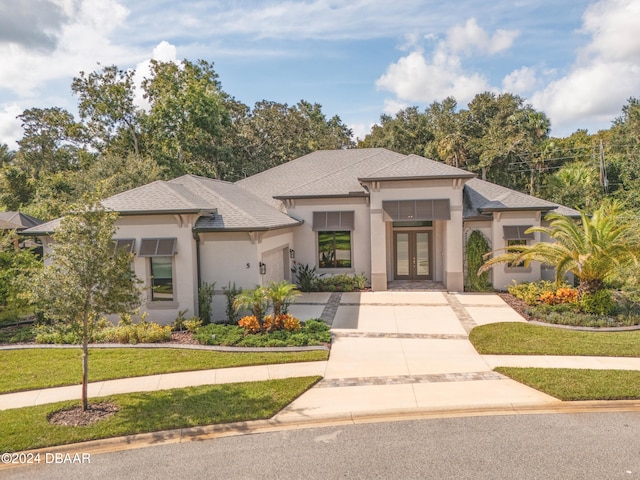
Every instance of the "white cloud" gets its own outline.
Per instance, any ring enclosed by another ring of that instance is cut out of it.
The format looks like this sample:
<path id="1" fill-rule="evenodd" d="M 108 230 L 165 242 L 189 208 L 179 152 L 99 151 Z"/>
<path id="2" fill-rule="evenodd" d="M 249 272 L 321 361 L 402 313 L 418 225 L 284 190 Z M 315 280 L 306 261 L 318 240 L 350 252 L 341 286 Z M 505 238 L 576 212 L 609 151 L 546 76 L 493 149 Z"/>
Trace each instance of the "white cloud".
<path id="1" fill-rule="evenodd" d="M 371 131 L 372 125 L 366 125 L 362 123 L 357 123 L 355 124 L 349 124 L 348 126 L 352 131 L 354 141 L 363 140 Z"/>
<path id="2" fill-rule="evenodd" d="M 638 35 L 638 28 L 640 24 L 640 3 L 636 0 L 605 0 L 594 4 L 588 8 L 583 16 L 583 32 L 592 35 L 592 42 L 585 51 L 599 57 L 604 57 L 613 61 L 619 61 L 636 62 L 640 61 L 640 35 Z"/>
<path id="3" fill-rule="evenodd" d="M 151 77 L 151 60 L 156 60 L 162 62 L 177 62 L 177 47 L 163 40 L 152 51 L 151 59 L 147 59 L 137 64 L 135 68 L 134 83 L 136 89 L 136 93 L 134 101 L 135 105 L 143 109 L 148 110 L 150 107 L 148 100 L 143 97 L 143 92 L 141 86 L 144 79 Z"/>
<path id="4" fill-rule="evenodd" d="M 640 88 L 640 37 L 636 34 L 640 23 L 640 4 L 635 0 L 604 0 L 590 6 L 583 16 L 583 32 L 591 35 L 589 43 L 578 53 L 575 63 L 566 75 L 550 83 L 543 89 L 535 93 L 531 99 L 535 107 L 546 112 L 552 120 L 554 131 L 560 130 L 564 134 L 570 134 L 566 130 L 577 124 L 598 124 L 605 128 L 613 118 L 617 117 L 629 97 L 638 95 Z"/>
<path id="5" fill-rule="evenodd" d="M 94 70 L 97 61 L 104 64 L 129 62 L 140 54 L 134 49 L 112 43 L 109 38 L 113 31 L 124 23 L 129 11 L 116 0 L 103 0 L 99 2 L 88 0 L 69 1 L 55 0 L 65 15 L 65 21 L 60 23 L 56 36 L 56 44 L 52 45 L 53 51 L 44 52 L 40 49 L 31 49 L 28 45 L 9 42 L 0 42 L 0 56 L 3 60 L 3 67 L 0 71 L 0 85 L 21 96 L 30 95 L 40 86 L 52 80 L 72 77 L 80 70 Z"/>
<path id="6" fill-rule="evenodd" d="M 177 58 L 177 48 L 173 45 L 168 42 L 163 40 L 153 49 L 152 56 L 153 59 L 162 62 L 175 62 Z"/>
<path id="7" fill-rule="evenodd" d="M 512 72 L 504 77 L 503 82 L 503 90 L 506 92 L 524 95 L 532 91 L 537 86 L 538 82 L 535 69 L 524 66 L 521 68 Z"/>
<path id="8" fill-rule="evenodd" d="M 17 150 L 18 146 L 15 140 L 22 137 L 22 131 L 21 122 L 16 117 L 22 113 L 24 109 L 15 103 L 2 105 L 0 108 L 0 144 L 7 144 L 10 149 Z"/>
<path id="9" fill-rule="evenodd" d="M 391 99 L 386 99 L 384 103 L 383 110 L 385 114 L 393 116 L 400 111 L 405 109 L 409 106 L 408 104 Z"/>
<path id="10" fill-rule="evenodd" d="M 447 34 L 447 44 L 449 49 L 453 52 L 462 52 L 469 56 L 475 51 L 487 54 L 494 54 L 510 48 L 519 33 L 515 31 L 506 30 L 502 29 L 498 30 L 491 36 L 483 29 L 479 26 L 475 18 L 469 18 L 464 25 L 457 25 L 451 28 Z"/>
<path id="11" fill-rule="evenodd" d="M 411 102 L 429 102 L 441 100 L 448 96 L 453 96 L 460 102 L 469 102 L 477 93 L 490 89 L 489 85 L 485 77 L 477 73 L 467 74 L 463 71 L 459 57 L 447 53 L 442 44 L 435 51 L 432 58 L 428 60 L 421 52 L 415 51 L 393 63 L 387 69 L 386 73 L 376 81 L 377 88 L 391 91 L 401 100 Z"/>

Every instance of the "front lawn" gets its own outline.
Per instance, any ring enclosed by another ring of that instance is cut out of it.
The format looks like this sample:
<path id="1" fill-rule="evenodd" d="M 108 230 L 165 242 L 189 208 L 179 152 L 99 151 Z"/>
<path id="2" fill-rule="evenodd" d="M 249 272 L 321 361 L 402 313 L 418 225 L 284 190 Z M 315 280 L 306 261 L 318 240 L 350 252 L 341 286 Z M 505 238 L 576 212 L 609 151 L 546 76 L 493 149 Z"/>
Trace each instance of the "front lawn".
<path id="1" fill-rule="evenodd" d="M 78 405 L 78 402 L 64 402 L 33 407 L 0 411 L 0 452 L 16 452 L 32 449 L 125 435 L 199 426 L 270 418 L 317 382 L 320 377 L 303 377 L 268 381 L 194 387 L 153 392 L 116 395 L 99 399 L 91 399 L 90 403 L 111 402 L 119 406 L 119 411 L 110 417 L 91 425 L 78 427 L 53 425 L 48 422 L 48 415 L 64 408 Z"/>
<path id="2" fill-rule="evenodd" d="M 550 355 L 606 356 L 629 357 L 640 357 L 640 330 L 619 332 L 577 331 L 513 322 L 515 323 L 497 323 L 480 326 L 473 329 L 470 334 L 470 341 L 480 354 Z"/>
<path id="3" fill-rule="evenodd" d="M 566 369 L 496 367 L 496 371 L 524 384 L 564 401 L 599 400 L 623 400 L 640 399 L 640 371 L 612 370 Z"/>
<path id="4" fill-rule="evenodd" d="M 166 373 L 256 365 L 327 360 L 328 351 L 278 352 L 254 352 L 248 353 L 222 352 L 166 348 L 117 348 L 109 349 L 91 348 L 89 356 L 89 382 Z M 81 349 L 32 348 L 17 350 L 0 350 L 0 363 L 3 367 L 0 373 L 0 393 L 46 388 L 67 385 L 80 384 L 82 377 Z"/>

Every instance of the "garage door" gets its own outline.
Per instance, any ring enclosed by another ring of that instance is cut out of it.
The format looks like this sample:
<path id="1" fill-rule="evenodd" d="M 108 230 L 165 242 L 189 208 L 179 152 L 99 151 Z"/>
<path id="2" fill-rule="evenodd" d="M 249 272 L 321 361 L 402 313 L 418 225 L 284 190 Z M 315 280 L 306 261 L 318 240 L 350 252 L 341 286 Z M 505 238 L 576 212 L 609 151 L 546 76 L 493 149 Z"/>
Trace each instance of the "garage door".
<path id="1" fill-rule="evenodd" d="M 289 278 L 288 251 L 288 247 L 284 248 L 280 248 L 266 252 L 262 254 L 262 261 L 266 267 L 266 273 L 263 277 L 264 285 L 272 281 L 278 282 Z"/>

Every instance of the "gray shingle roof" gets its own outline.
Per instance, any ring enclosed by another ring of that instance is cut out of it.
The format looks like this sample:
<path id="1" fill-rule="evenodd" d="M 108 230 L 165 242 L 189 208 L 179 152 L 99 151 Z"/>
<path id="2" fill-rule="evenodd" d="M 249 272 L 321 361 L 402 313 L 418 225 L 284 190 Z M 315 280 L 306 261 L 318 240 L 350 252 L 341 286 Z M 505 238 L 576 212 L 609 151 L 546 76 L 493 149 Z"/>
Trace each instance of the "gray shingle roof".
<path id="1" fill-rule="evenodd" d="M 192 175 L 187 175 L 168 181 L 158 181 L 109 197 L 102 202 L 105 207 L 125 215 L 131 215 L 185 213 L 202 213 L 196 223 L 194 231 L 241 230 L 255 231 L 288 227 L 300 224 L 298 220 L 293 219 L 251 193 L 231 183 Z M 52 232 L 59 226 L 60 218 L 37 227 L 25 231 L 25 233 L 35 235 L 44 235 Z"/>
<path id="2" fill-rule="evenodd" d="M 492 212 L 515 210 L 551 211 L 552 210 L 567 216 L 579 216 L 579 212 L 564 206 L 522 193 L 517 191 L 475 178 L 466 181 L 464 188 L 464 209 L 463 213 L 465 219 L 481 217 Z"/>
<path id="3" fill-rule="evenodd" d="M 237 182 L 239 186 L 255 193 L 263 199 L 275 205 L 279 205 L 278 199 L 290 198 L 359 195 L 367 195 L 360 182 L 366 180 L 425 178 L 457 178 L 474 177 L 471 173 L 445 164 L 414 155 L 404 155 L 381 148 L 366 149 L 329 150 L 317 151 Z"/>
<path id="4" fill-rule="evenodd" d="M 58 218 L 38 225 L 20 232 L 22 234 L 37 236 L 48 235 L 55 231 L 60 225 L 62 219 Z"/>
<path id="5" fill-rule="evenodd" d="M 382 180 L 394 179 L 398 180 L 402 179 L 447 178 L 474 178 L 475 174 L 446 164 L 421 157 L 417 155 L 409 155 L 402 160 L 393 163 L 369 174 L 361 177 L 361 180 L 375 181 Z"/>
<path id="6" fill-rule="evenodd" d="M 213 215 L 202 216 L 197 220 L 194 230 L 199 231 L 232 230 L 265 230 L 297 225 L 301 223 L 263 201 L 253 194 L 232 183 L 190 175 L 186 175 L 167 182 L 173 187 L 185 195 L 189 192 L 194 194 L 194 199 L 207 205 L 209 210 L 215 209 Z"/>
<path id="7" fill-rule="evenodd" d="M 37 219 L 29 215 L 19 212 L 0 212 L 0 229 L 17 229 L 19 230 L 33 227 L 42 224 L 42 220 Z"/>

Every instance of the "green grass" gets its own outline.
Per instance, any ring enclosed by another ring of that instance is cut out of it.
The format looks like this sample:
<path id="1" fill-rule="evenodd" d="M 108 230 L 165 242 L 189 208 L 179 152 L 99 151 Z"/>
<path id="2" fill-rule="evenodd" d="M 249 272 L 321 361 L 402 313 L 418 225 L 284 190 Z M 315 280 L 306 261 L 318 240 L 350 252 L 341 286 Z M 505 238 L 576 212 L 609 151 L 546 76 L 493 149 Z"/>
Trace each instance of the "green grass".
<path id="1" fill-rule="evenodd" d="M 64 408 L 79 405 L 79 402 L 67 402 L 10 410 L 0 411 L 0 452 L 12 452 L 125 435 L 215 424 L 270 418 L 318 381 L 320 377 L 303 377 L 278 380 L 185 388 L 146 393 L 116 395 L 99 399 L 92 399 L 91 404 L 107 400 L 118 405 L 120 409 L 114 416 L 89 426 L 77 427 L 53 425 L 48 423 L 48 415 Z"/>
<path id="2" fill-rule="evenodd" d="M 627 357 L 640 357 L 640 331 L 607 332 L 577 331 L 513 322 L 515 323 L 498 323 L 475 327 L 470 334 L 470 340 L 480 354 L 548 355 L 608 356 Z"/>
<path id="3" fill-rule="evenodd" d="M 172 349 L 115 348 L 111 349 L 90 349 L 89 358 L 89 381 L 97 381 L 174 372 L 256 365 L 326 360 L 328 356 L 328 351 L 280 352 L 258 352 L 244 353 L 205 351 L 182 349 Z M 82 374 L 81 349 L 66 349 L 44 348 L 40 349 L 6 350 L 0 351 L 0 393 L 53 387 L 81 383 Z"/>
<path id="4" fill-rule="evenodd" d="M 623 400 L 640 399 L 640 371 L 610 370 L 566 369 L 498 367 L 496 371 L 524 384 L 564 401 L 595 400 Z"/>

